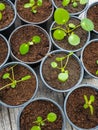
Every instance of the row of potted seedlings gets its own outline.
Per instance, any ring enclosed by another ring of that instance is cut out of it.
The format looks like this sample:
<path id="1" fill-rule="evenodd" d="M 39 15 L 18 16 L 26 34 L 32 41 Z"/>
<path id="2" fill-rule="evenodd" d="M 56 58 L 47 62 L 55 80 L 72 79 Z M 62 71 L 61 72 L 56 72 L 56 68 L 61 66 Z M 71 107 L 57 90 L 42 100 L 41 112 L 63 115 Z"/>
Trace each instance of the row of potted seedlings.
<path id="1" fill-rule="evenodd" d="M 96 87 L 89 85 L 78 85 L 81 83 L 84 74 L 83 67 L 87 73 L 95 78 L 98 78 L 98 58 L 97 49 L 98 39 L 90 41 L 90 31 L 94 30 L 94 25 L 96 28 L 97 26 L 95 21 L 86 18 L 81 20 L 72 15 L 71 18 L 67 10 L 61 8 L 57 8 L 54 14 L 54 18 L 55 22 L 51 25 L 50 30 L 50 37 L 46 31 L 42 28 L 37 25 L 30 24 L 21 26 L 15 29 L 11 34 L 9 38 L 8 43 L 5 37 L 0 34 L 0 45 L 2 45 L 0 53 L 2 52 L 1 56 L 2 58 L 0 69 L 0 104 L 1 104 L 7 107 L 15 107 L 24 106 L 19 116 L 18 121 L 18 129 L 21 130 L 27 129 L 34 130 L 48 130 L 52 129 L 65 130 L 65 115 L 70 123 L 77 129 L 94 129 L 98 130 L 98 101 L 97 103 L 98 95 L 98 90 Z M 50 14 L 50 18 L 53 15 L 47 11 L 48 7 L 53 13 L 53 7 L 50 0 L 45 1 L 39 0 L 37 1 L 33 0 L 17 1 L 15 3 L 19 18 L 21 18 L 22 15 L 27 18 L 24 22 L 33 17 L 35 19 L 39 17 L 41 11 L 43 15 L 43 9 Z M 33 69 L 29 65 L 41 62 L 40 68 L 40 72 L 41 78 L 46 86 L 54 91 L 59 92 L 68 92 L 67 96 L 64 103 L 64 113 L 60 106 L 52 100 L 44 98 L 39 99 L 33 99 L 37 91 L 38 87 L 38 81 L 37 76 Z M 5 12 L 7 6 L 5 6 L 6 0 L 5 0 L 3 6 L 1 2 L 0 8 L 1 18 L 0 22 L 2 22 Z M 51 43 L 50 38 L 51 36 L 52 41 L 59 50 L 51 51 Z M 81 55 L 81 61 L 78 56 L 72 52 L 82 50 Z M 11 60 L 16 60 L 16 62 L 12 62 L 5 64 L 8 60 L 11 53 Z M 73 2 L 69 0 L 67 6 L 70 2 L 73 9 Z M 63 0 L 61 4 L 66 5 L 66 1 Z M 9 0 L 7 4 L 13 5 Z M 24 14 L 29 11 L 29 16 Z M 31 20 L 27 23 L 36 22 Z M 2 34 L 2 26 L 0 31 Z M 85 40 L 84 36 L 88 36 Z M 45 4 L 46 8 L 42 6 Z M 42 20 L 45 22 L 48 20 Z M 79 118 L 81 113 L 81 119 Z M 84 1 L 85 5 L 86 4 L 85 0 Z M 20 14 L 18 11 L 20 9 Z M 95 23 L 93 25 L 92 21 Z"/>

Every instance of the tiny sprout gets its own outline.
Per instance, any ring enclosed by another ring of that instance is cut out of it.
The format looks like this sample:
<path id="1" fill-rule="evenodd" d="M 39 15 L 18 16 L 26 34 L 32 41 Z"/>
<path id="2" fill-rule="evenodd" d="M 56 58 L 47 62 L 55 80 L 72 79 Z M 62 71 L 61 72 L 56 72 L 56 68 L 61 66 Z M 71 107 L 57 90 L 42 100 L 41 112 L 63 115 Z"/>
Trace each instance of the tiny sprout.
<path id="1" fill-rule="evenodd" d="M 65 7 L 69 5 L 71 3 L 72 3 L 72 7 L 76 8 L 76 6 L 77 8 L 79 4 L 84 5 L 89 2 L 87 1 L 89 0 L 62 0 L 62 5 Z"/>
<path id="2" fill-rule="evenodd" d="M 36 12 L 37 14 L 37 8 L 42 6 L 43 1 L 41 0 L 37 0 L 37 2 L 34 0 L 29 0 L 29 3 L 24 4 L 24 8 L 31 8 L 31 12 L 35 14 Z"/>
<path id="3" fill-rule="evenodd" d="M 16 88 L 17 83 L 27 80 L 28 80 L 32 77 L 29 75 L 27 75 L 23 77 L 19 80 L 17 80 L 15 79 L 14 68 L 16 65 L 12 66 L 9 70 L 11 70 L 11 73 L 8 72 L 3 74 L 2 79 L 6 80 L 10 80 L 12 82 L 10 83 L 9 83 L 6 85 L 2 87 L 0 87 L 0 91 L 8 87 L 15 88 Z M 11 77 L 11 75 L 12 75 L 12 76 Z"/>
<path id="4" fill-rule="evenodd" d="M 93 115 L 94 111 L 94 109 L 92 105 L 92 104 L 95 100 L 95 99 L 94 95 L 90 95 L 90 97 L 89 101 L 86 95 L 84 95 L 85 104 L 83 105 L 84 109 L 85 109 L 89 108 L 90 110 L 91 115 Z"/>
<path id="5" fill-rule="evenodd" d="M 3 11 L 4 11 L 6 7 L 5 8 L 5 4 L 1 3 L 0 4 L 0 19 L 1 21 L 3 17 L 2 12 Z"/>
<path id="6" fill-rule="evenodd" d="M 96 75 L 98 75 L 98 70 L 96 70 Z M 96 64 L 98 65 L 98 60 L 96 60 Z"/>
<path id="7" fill-rule="evenodd" d="M 68 55 L 61 57 L 56 57 L 55 61 L 56 59 L 56 61 L 51 62 L 51 67 L 54 69 L 59 69 L 60 71 L 60 73 L 58 75 L 58 80 L 61 82 L 66 82 L 66 81 L 69 77 L 69 72 L 70 71 L 66 70 L 67 63 L 68 65 L 69 58 L 73 53 L 74 52 L 70 52 Z M 66 58 L 65 64 L 63 66 L 63 62 Z M 59 67 L 57 62 L 60 62 L 60 67 Z"/>
<path id="8" fill-rule="evenodd" d="M 79 28 L 80 27 L 84 30 L 90 32 L 88 31 L 92 31 L 94 29 L 94 25 L 92 21 L 90 19 L 86 18 L 82 19 L 80 22 L 80 24 L 76 25 L 72 23 L 66 23 L 70 20 L 70 16 L 68 12 L 68 11 L 62 8 L 57 8 L 54 13 L 54 19 L 57 25 L 56 27 L 52 28 L 53 34 L 53 38 L 60 41 L 64 39 L 66 37 L 68 37 L 68 43 L 73 46 L 76 46 L 80 44 L 80 38 L 77 33 L 76 35 L 74 32 L 74 30 L 75 30 Z M 65 2 L 67 2 L 69 1 L 65 0 Z M 63 24 L 63 28 L 62 26 Z"/>
<path id="9" fill-rule="evenodd" d="M 27 54 L 29 51 L 29 47 L 32 45 L 40 43 L 41 39 L 39 36 L 33 36 L 31 41 L 30 41 L 26 43 L 22 43 L 19 48 L 20 54 L 23 55 Z"/>
<path id="10" fill-rule="evenodd" d="M 30 129 L 31 130 L 41 130 L 41 126 L 45 126 L 45 122 L 47 121 L 51 123 L 55 122 L 57 120 L 57 116 L 54 112 L 50 112 L 50 114 L 49 112 L 46 118 L 47 119 L 42 120 L 44 119 L 40 116 L 37 117 L 36 121 L 32 122 L 35 124 L 37 124 Z"/>

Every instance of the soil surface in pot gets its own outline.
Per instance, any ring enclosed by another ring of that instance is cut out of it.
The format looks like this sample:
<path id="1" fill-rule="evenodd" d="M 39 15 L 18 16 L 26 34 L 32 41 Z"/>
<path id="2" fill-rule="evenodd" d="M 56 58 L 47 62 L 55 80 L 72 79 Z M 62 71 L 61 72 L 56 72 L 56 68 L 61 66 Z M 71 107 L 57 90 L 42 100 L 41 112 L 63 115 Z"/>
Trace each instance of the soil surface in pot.
<path id="1" fill-rule="evenodd" d="M 88 87 L 83 86 L 85 87 L 79 88 L 77 89 L 72 92 L 68 98 L 67 104 L 66 106 L 67 114 L 70 120 L 76 125 L 81 128 L 89 129 L 92 128 L 96 127 L 98 124 L 98 91 L 95 90 L 91 88 L 90 89 L 88 85 Z M 83 106 L 85 102 L 84 99 L 84 95 L 87 95 L 88 99 L 90 98 L 90 95 L 94 95 L 95 96 L 95 100 L 93 104 L 92 102 L 92 104 L 94 108 L 94 113 L 92 116 L 88 107 L 88 109 L 84 109 Z"/>
<path id="2" fill-rule="evenodd" d="M 32 123 L 35 121 L 38 116 L 40 116 L 44 119 L 46 119 L 48 113 L 53 112 L 56 114 L 57 114 L 57 120 L 55 122 L 51 123 L 50 123 L 46 121 L 44 126 L 41 127 L 41 130 L 61 130 L 62 128 L 62 123 L 63 121 L 61 113 L 57 106 L 52 103 L 53 102 L 42 100 L 39 100 L 35 101 L 31 103 L 27 106 L 26 106 L 21 115 L 20 120 L 20 130 L 29 130 L 35 125 L 37 124 Z"/>
<path id="3" fill-rule="evenodd" d="M 63 82 L 65 83 L 59 81 L 58 79 L 58 75 L 60 72 L 60 70 L 56 68 L 55 69 L 51 67 L 51 62 L 55 61 L 56 57 L 60 57 L 65 56 L 67 55 L 65 53 L 61 53 L 59 54 L 53 54 L 49 56 L 48 57 L 45 61 L 42 68 L 42 71 L 44 79 L 47 83 L 49 85 L 55 89 L 60 90 L 65 90 L 70 88 L 77 84 L 77 83 L 80 78 L 80 72 L 81 74 L 80 66 L 77 60 L 72 56 L 70 56 L 68 63 L 66 67 L 66 71 L 67 69 L 69 73 L 69 77 L 66 82 Z M 66 62 L 66 58 L 63 62 L 63 67 Z M 61 64 L 61 62 L 57 62 L 58 64 L 59 67 Z"/>
<path id="4" fill-rule="evenodd" d="M 17 65 L 13 68 L 14 70 L 14 76 L 15 74 L 14 78 L 17 80 L 19 80 L 23 77 L 27 75 L 30 75 L 31 77 L 30 79 L 17 83 L 16 87 L 14 88 L 12 88 L 9 86 L 4 89 L 0 91 L 0 100 L 5 103 L 13 106 L 14 105 L 19 105 L 24 103 L 32 97 L 35 91 L 36 87 L 36 80 L 34 75 L 25 67 L 21 65 Z M 0 71 L 0 87 L 3 86 L 7 85 L 8 84 L 12 82 L 8 79 L 3 79 L 2 76 L 6 73 L 10 73 L 10 77 L 12 77 L 12 75 L 11 66 L 9 67 L 5 67 L 7 68 L 2 69 L 2 71 Z"/>
<path id="5" fill-rule="evenodd" d="M 7 3 L 9 2 L 5 2 L 2 0 L 0 2 L 1 4 L 1 2 L 5 4 L 6 7 L 4 11 L 2 11 L 3 18 L 2 19 L 1 21 L 0 19 L 0 29 L 7 27 L 12 21 L 14 17 L 14 12 L 11 6 L 9 6 L 11 5 Z M 7 1 L 8 0 L 6 0 L 6 1 Z"/>
<path id="6" fill-rule="evenodd" d="M 17 57 L 20 61 L 21 60 L 25 62 L 35 62 L 41 59 L 46 55 L 49 50 L 49 46 L 50 46 L 49 40 L 47 36 L 44 31 L 39 28 L 35 26 L 25 26 L 21 28 L 20 28 L 16 31 L 14 33 L 11 37 L 10 41 L 11 45 L 12 52 L 16 58 Z M 41 40 L 42 41 L 38 44 L 35 44 L 31 46 L 30 47 L 29 52 L 27 54 L 23 55 L 20 54 L 19 49 L 20 45 L 23 43 L 28 43 L 26 42 L 31 41 L 33 36 L 34 36 L 36 35 L 40 36 Z"/>
<path id="7" fill-rule="evenodd" d="M 72 5 L 72 2 L 70 2 L 68 6 L 64 7 L 62 5 L 62 0 L 54 0 L 55 5 L 58 7 L 64 8 L 64 9 L 68 10 L 69 13 L 76 13 L 82 11 L 85 7 L 85 5 L 81 5 L 78 1 L 78 7 L 74 8 Z"/>
<path id="8" fill-rule="evenodd" d="M 74 33 L 77 34 L 80 38 L 80 44 L 76 46 L 73 46 L 68 43 L 68 36 L 67 36 L 62 40 L 55 40 L 53 37 L 54 42 L 60 47 L 66 50 L 75 50 L 79 49 L 83 47 L 87 41 L 88 36 L 88 32 L 87 32 L 80 27 L 76 29 L 75 28 Z M 67 25 L 70 23 L 74 23 L 75 25 L 79 25 L 80 24 L 80 20 L 79 20 L 75 18 L 71 18 L 67 23 Z M 57 26 L 58 26 L 55 22 L 55 26 L 54 24 L 53 28 Z M 61 26 L 65 29 L 67 28 L 65 26 Z"/>
<path id="9" fill-rule="evenodd" d="M 95 5 L 90 7 L 87 12 L 87 17 L 93 21 L 94 25 L 94 28 L 97 32 L 98 30 L 98 3 Z"/>
<path id="10" fill-rule="evenodd" d="M 0 38 L 0 65 L 3 63 L 7 56 L 8 50 L 7 46 L 4 39 L 1 37 Z"/>
<path id="11" fill-rule="evenodd" d="M 52 4 L 50 0 L 43 0 L 43 2 L 42 6 L 37 8 L 37 13 L 35 14 L 31 12 L 31 8 L 24 8 L 24 4 L 28 3 L 30 1 L 28 0 L 18 0 L 17 3 L 16 7 L 17 9 L 18 14 L 25 20 L 29 22 L 41 22 L 45 20 L 51 15 L 52 9 Z M 34 1 L 37 2 L 37 0 Z"/>
<path id="12" fill-rule="evenodd" d="M 95 41 L 91 43 L 87 46 L 86 47 L 84 50 L 83 55 L 83 61 L 84 65 L 89 72 L 94 75 L 98 77 L 98 74 L 97 76 L 96 72 L 98 69 L 98 64 L 96 62 L 98 59 L 98 41 L 95 42 Z"/>

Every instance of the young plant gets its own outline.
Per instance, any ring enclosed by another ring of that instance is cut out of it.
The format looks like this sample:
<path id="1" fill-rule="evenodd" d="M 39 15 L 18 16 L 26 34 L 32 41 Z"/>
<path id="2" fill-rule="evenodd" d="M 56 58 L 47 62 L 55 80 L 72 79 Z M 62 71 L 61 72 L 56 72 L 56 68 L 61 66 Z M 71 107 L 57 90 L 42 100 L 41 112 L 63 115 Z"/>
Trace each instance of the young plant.
<path id="1" fill-rule="evenodd" d="M 4 11 L 6 7 L 5 8 L 5 4 L 1 3 L 0 4 L 0 22 L 2 20 L 3 16 L 2 11 Z"/>
<path id="2" fill-rule="evenodd" d="M 41 130 L 41 126 L 45 126 L 45 122 L 47 121 L 51 123 L 56 121 L 57 117 L 57 116 L 54 112 L 50 112 L 50 114 L 49 112 L 46 118 L 47 119 L 44 119 L 40 116 L 37 117 L 36 121 L 32 122 L 37 125 L 33 126 L 30 130 Z"/>
<path id="3" fill-rule="evenodd" d="M 10 71 L 11 69 L 11 73 L 8 72 L 3 74 L 2 79 L 6 80 L 10 80 L 12 82 L 10 83 L 9 83 L 6 85 L 2 87 L 0 87 L 0 91 L 8 87 L 15 88 L 16 88 L 16 86 L 17 84 L 26 80 L 28 80 L 32 77 L 29 75 L 27 75 L 23 77 L 19 80 L 17 80 L 15 79 L 14 68 L 16 65 L 16 63 L 14 66 L 10 67 L 11 68 L 7 71 Z"/>
<path id="4" fill-rule="evenodd" d="M 94 109 L 92 105 L 92 104 L 95 100 L 95 99 L 94 95 L 90 95 L 90 99 L 88 101 L 87 95 L 84 95 L 85 104 L 83 105 L 84 109 L 85 109 L 89 108 L 90 110 L 91 115 L 93 115 L 94 111 Z"/>
<path id="5" fill-rule="evenodd" d="M 92 31 L 94 29 L 94 25 L 92 21 L 90 19 L 86 18 L 82 19 L 80 22 L 80 24 L 76 25 L 73 23 L 68 23 L 70 24 L 66 23 L 70 20 L 70 16 L 68 11 L 62 8 L 57 8 L 54 14 L 54 19 L 57 25 L 56 27 L 52 28 L 53 34 L 53 38 L 57 40 L 62 40 L 66 37 L 68 37 L 68 43 L 73 46 L 77 46 L 80 42 L 80 37 L 76 34 L 75 34 L 74 30 L 75 30 L 80 27 L 84 30 L 90 32 L 88 31 Z"/>
<path id="6" fill-rule="evenodd" d="M 24 8 L 30 8 L 32 13 L 35 13 L 33 14 L 37 13 L 37 8 L 42 6 L 43 2 L 42 0 L 37 0 L 37 3 L 36 0 L 29 0 L 29 2 L 25 4 L 24 3 Z"/>
<path id="7" fill-rule="evenodd" d="M 24 55 L 28 53 L 29 51 L 29 47 L 35 44 L 36 44 L 40 43 L 41 39 L 40 37 L 36 35 L 37 36 L 33 36 L 30 42 L 29 40 L 27 43 L 22 43 L 19 48 L 19 51 L 21 55 Z"/>
<path id="8" fill-rule="evenodd" d="M 72 3 L 72 7 L 76 8 L 76 6 L 77 8 L 79 4 L 84 5 L 89 2 L 87 1 L 89 0 L 62 0 L 62 5 L 65 7 L 69 5 L 71 3 Z"/>
<path id="9" fill-rule="evenodd" d="M 98 75 L 98 70 L 96 70 L 96 75 Z M 98 60 L 96 60 L 96 64 L 98 65 Z"/>
<path id="10" fill-rule="evenodd" d="M 51 67 L 55 69 L 59 69 L 60 71 L 60 73 L 58 75 L 58 80 L 61 82 L 66 82 L 66 81 L 69 77 L 69 72 L 70 71 L 66 70 L 67 63 L 68 65 L 69 58 L 73 53 L 74 52 L 70 52 L 68 55 L 60 57 L 56 57 L 55 61 L 56 59 L 56 61 L 51 62 Z M 60 66 L 59 67 L 57 62 L 60 62 Z M 63 62 L 65 61 L 65 65 Z M 64 60 L 66 59 L 66 61 Z"/>

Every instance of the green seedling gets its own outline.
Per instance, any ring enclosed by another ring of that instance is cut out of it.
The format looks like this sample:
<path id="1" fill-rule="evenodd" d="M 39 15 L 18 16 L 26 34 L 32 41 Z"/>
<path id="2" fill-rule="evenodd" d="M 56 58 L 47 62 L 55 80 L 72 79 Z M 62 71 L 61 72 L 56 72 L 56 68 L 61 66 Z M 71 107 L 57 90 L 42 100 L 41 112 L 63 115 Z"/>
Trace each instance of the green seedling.
<path id="1" fill-rule="evenodd" d="M 37 3 L 36 0 L 29 0 L 29 2 L 25 4 L 24 3 L 24 8 L 30 8 L 32 13 L 36 14 L 37 12 L 37 8 L 42 6 L 43 2 L 42 0 L 37 0 Z"/>
<path id="2" fill-rule="evenodd" d="M 88 3 L 88 0 L 62 0 L 62 6 L 65 7 L 69 5 L 71 3 L 72 3 L 72 7 L 76 8 L 76 6 L 77 8 L 79 4 L 82 5 L 84 5 Z"/>
<path id="3" fill-rule="evenodd" d="M 73 54 L 73 52 L 70 52 L 68 55 L 62 57 L 56 57 L 55 61 L 51 62 L 51 67 L 55 69 L 59 69 L 60 70 L 60 73 L 58 74 L 58 79 L 60 82 L 66 82 L 69 77 L 69 71 L 68 70 L 66 70 L 66 66 L 67 66 L 69 60 L 69 57 Z M 60 66 L 58 66 L 58 62 L 60 62 Z M 63 62 L 65 61 L 65 64 Z M 65 60 L 66 60 L 66 61 Z"/>
<path id="4" fill-rule="evenodd" d="M 22 43 L 19 48 L 19 51 L 21 55 L 24 55 L 28 53 L 29 51 L 30 46 L 32 46 L 32 45 L 40 43 L 41 39 L 40 37 L 36 35 L 37 36 L 33 36 L 30 42 L 29 40 L 27 43 Z"/>
<path id="5" fill-rule="evenodd" d="M 14 68 L 16 65 L 15 65 L 11 67 L 10 68 L 8 71 L 12 70 L 11 71 L 11 73 L 8 72 L 3 74 L 2 79 L 6 80 L 10 80 L 12 82 L 2 87 L 0 87 L 0 91 L 8 87 L 15 88 L 17 87 L 15 86 L 19 83 L 30 79 L 32 77 L 29 75 L 27 75 L 23 77 L 19 80 L 17 80 L 15 79 Z"/>
<path id="6" fill-rule="evenodd" d="M 68 11 L 62 8 L 57 8 L 54 14 L 54 19 L 57 25 L 55 26 L 57 27 L 52 28 L 53 34 L 53 38 L 59 41 L 63 40 L 65 37 L 68 37 L 68 43 L 73 46 L 78 46 L 76 45 L 80 44 L 80 37 L 76 34 L 75 34 L 74 30 L 78 29 L 76 28 L 81 28 L 86 31 L 88 31 L 88 32 L 93 30 L 94 29 L 94 25 L 92 21 L 90 19 L 86 18 L 85 18 L 81 20 L 79 25 L 75 25 L 74 23 L 68 23 L 70 24 L 66 23 L 70 20 L 70 16 Z"/>
<path id="7" fill-rule="evenodd" d="M 98 75 L 98 70 L 96 70 L 96 75 Z M 96 60 L 96 64 L 98 65 L 98 60 Z"/>
<path id="8" fill-rule="evenodd" d="M 1 3 L 0 4 L 0 22 L 2 20 L 3 16 L 2 12 L 4 11 L 6 7 L 5 8 L 5 4 Z"/>
<path id="9" fill-rule="evenodd" d="M 57 116 L 54 112 L 50 112 L 50 114 L 49 112 L 46 118 L 47 119 L 44 119 L 40 116 L 37 117 L 36 121 L 33 122 L 33 124 L 36 124 L 29 130 L 41 130 L 41 126 L 45 126 L 46 121 L 51 123 L 56 121 L 57 120 Z"/>
<path id="10" fill-rule="evenodd" d="M 92 95 L 90 95 L 90 97 L 89 101 L 86 95 L 84 95 L 85 104 L 83 106 L 84 110 L 85 109 L 89 108 L 90 110 L 91 115 L 93 115 L 94 111 L 94 109 L 92 105 L 92 104 L 95 100 L 95 97 Z"/>

